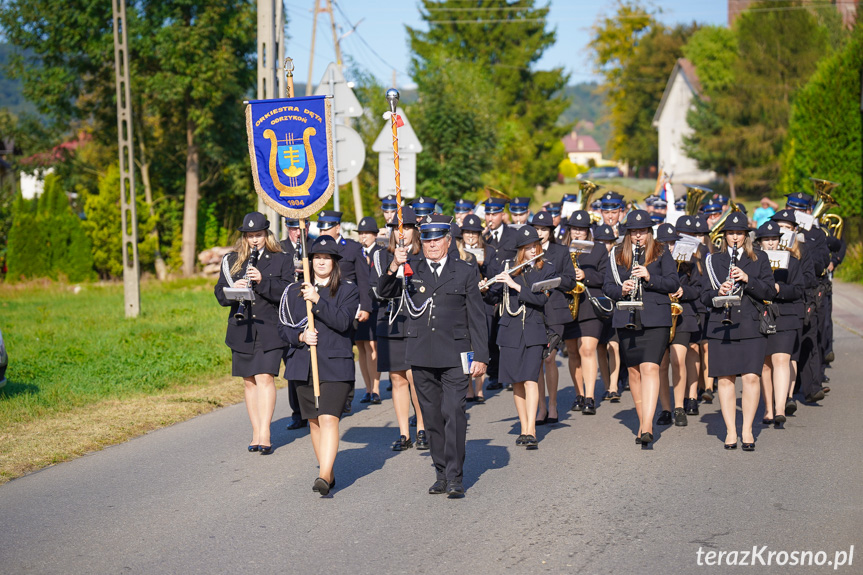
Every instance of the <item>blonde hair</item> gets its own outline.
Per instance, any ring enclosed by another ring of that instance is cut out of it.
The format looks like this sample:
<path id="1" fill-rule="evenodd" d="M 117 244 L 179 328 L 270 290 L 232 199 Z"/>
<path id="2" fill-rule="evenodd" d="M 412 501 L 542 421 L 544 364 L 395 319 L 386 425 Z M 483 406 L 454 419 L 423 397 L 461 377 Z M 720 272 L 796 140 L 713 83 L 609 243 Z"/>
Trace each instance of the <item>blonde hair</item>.
<path id="1" fill-rule="evenodd" d="M 757 255 L 753 247 L 753 243 L 751 238 L 748 233 L 744 235 L 744 242 L 742 248 L 744 252 L 749 259 L 753 261 L 757 261 Z M 719 253 L 726 252 L 728 248 L 728 244 L 725 236 L 723 233 L 720 246 Z"/>
<path id="2" fill-rule="evenodd" d="M 246 232 L 243 232 L 234 244 L 234 250 L 238 255 L 237 259 L 231 267 L 230 272 L 232 276 L 240 271 L 244 266 L 252 251 L 246 239 Z M 272 253 L 280 253 L 283 251 L 281 245 L 277 240 L 272 231 L 267 230 L 265 249 Z"/>

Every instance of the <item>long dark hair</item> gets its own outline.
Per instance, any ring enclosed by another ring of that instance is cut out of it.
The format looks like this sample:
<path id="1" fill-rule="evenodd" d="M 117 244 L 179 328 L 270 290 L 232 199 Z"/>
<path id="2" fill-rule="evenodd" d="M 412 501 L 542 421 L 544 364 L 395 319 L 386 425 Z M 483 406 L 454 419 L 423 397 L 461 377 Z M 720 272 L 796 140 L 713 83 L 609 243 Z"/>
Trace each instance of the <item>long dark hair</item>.
<path id="1" fill-rule="evenodd" d="M 633 251 L 632 252 L 633 244 L 631 237 L 631 233 L 627 233 L 625 236 L 620 248 L 616 254 L 616 263 L 626 268 L 630 268 L 632 263 Z M 661 243 L 654 240 L 652 234 L 647 234 L 646 238 L 645 253 L 645 267 L 649 264 L 659 259 L 664 251 L 664 247 Z"/>
<path id="2" fill-rule="evenodd" d="M 339 261 L 330 254 L 312 254 L 312 259 L 316 255 L 327 255 L 333 263 L 333 268 L 329 277 L 328 286 L 329 284 L 330 297 L 335 297 L 341 282 Z M 312 271 L 313 277 L 315 274 L 314 269 Z"/>
<path id="3" fill-rule="evenodd" d="M 420 253 L 421 249 L 421 245 L 419 237 L 419 232 L 415 226 L 411 226 L 413 229 L 411 244 L 409 249 L 411 255 L 416 255 Z M 398 228 L 393 228 L 390 234 L 388 249 L 389 253 L 394 253 L 398 243 Z"/>

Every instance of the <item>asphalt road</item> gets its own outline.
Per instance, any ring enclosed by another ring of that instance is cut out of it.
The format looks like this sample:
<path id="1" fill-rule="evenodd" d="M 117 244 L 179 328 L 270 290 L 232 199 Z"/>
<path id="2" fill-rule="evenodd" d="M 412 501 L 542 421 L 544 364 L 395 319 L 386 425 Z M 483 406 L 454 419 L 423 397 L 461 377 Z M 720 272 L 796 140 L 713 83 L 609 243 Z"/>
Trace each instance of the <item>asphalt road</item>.
<path id="1" fill-rule="evenodd" d="M 0 487 L 0 573 L 492 573 L 863 573 L 863 419 L 860 415 L 863 338 L 837 324 L 830 395 L 819 406 L 802 406 L 781 431 L 756 425 L 757 450 L 751 453 L 723 450 L 724 433 L 718 402 L 702 406 L 687 428 L 659 428 L 653 450 L 642 450 L 634 444 L 635 412 L 628 392 L 619 405 L 602 404 L 594 417 L 562 412 L 559 425 L 541 428 L 539 451 L 529 452 L 514 446 L 518 426 L 510 393 L 497 391 L 486 404 L 470 406 L 464 500 L 426 494 L 435 477 L 427 451 L 392 452 L 388 447 L 398 434 L 390 401 L 380 406 L 361 406 L 342 423 L 343 437 L 336 465 L 337 488 L 332 497 L 322 498 L 310 490 L 317 468 L 307 431 L 286 432 L 287 399 L 281 390 L 274 426 L 275 453 L 267 458 L 245 450 L 250 433 L 243 405 L 226 408 L 14 481 Z M 779 566 L 783 554 L 810 550 L 825 565 Z M 838 299 L 863 301 L 863 288 L 840 285 Z M 735 560 L 755 567 L 706 566 L 736 550 Z M 569 378 L 562 376 L 561 405 L 569 405 L 575 396 Z M 860 307 L 840 311 L 858 323 L 863 314 Z"/>

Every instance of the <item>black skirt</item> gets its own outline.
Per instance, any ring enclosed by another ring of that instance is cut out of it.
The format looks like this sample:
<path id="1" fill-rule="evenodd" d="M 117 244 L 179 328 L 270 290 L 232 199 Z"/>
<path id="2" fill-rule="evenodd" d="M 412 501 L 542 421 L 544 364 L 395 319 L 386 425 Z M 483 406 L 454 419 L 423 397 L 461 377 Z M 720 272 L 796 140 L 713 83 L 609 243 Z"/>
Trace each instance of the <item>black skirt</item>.
<path id="1" fill-rule="evenodd" d="M 376 341 L 377 338 L 375 333 L 376 321 L 376 315 L 373 313 L 368 321 L 358 322 L 354 337 L 354 341 Z"/>
<path id="2" fill-rule="evenodd" d="M 299 401 L 301 414 L 303 419 L 314 419 L 321 415 L 330 415 L 340 418 L 350 392 L 354 387 L 354 382 L 320 382 L 320 388 L 319 409 L 315 409 L 314 389 L 312 383 L 307 381 L 291 380 L 290 384 L 296 385 L 297 395 Z"/>
<path id="3" fill-rule="evenodd" d="M 796 338 L 796 342 L 792 354 L 791 361 L 799 361 L 800 358 L 802 333 L 802 327 L 795 330 Z"/>
<path id="4" fill-rule="evenodd" d="M 248 354 L 232 350 L 232 377 L 250 377 L 261 374 L 268 374 L 275 375 L 279 374 L 284 348 L 278 348 L 266 351 L 262 349 L 260 340 L 256 338 L 252 354 Z"/>
<path id="5" fill-rule="evenodd" d="M 799 340 L 797 330 L 777 331 L 779 332 L 767 336 L 767 346 L 765 354 L 768 356 L 779 353 L 789 354 L 793 356 L 796 352 L 799 356 Z"/>
<path id="6" fill-rule="evenodd" d="M 498 381 L 505 384 L 529 381 L 537 381 L 542 363 L 542 355 L 545 345 L 535 345 L 519 348 L 501 347 L 499 366 Z"/>
<path id="7" fill-rule="evenodd" d="M 393 372 L 406 371 L 410 369 L 410 365 L 406 363 L 406 339 L 402 338 L 389 338 L 378 335 L 377 342 L 377 370 L 380 372 Z"/>
<path id="8" fill-rule="evenodd" d="M 619 343 L 619 340 L 616 329 L 612 327 L 611 321 L 604 321 L 603 324 L 603 328 L 601 336 L 599 342 L 602 345 L 606 345 L 609 343 Z"/>
<path id="9" fill-rule="evenodd" d="M 687 346 L 690 344 L 695 344 L 700 342 L 702 338 L 702 331 L 700 330 L 696 332 L 683 332 L 679 330 L 676 330 L 674 339 L 671 343 L 675 345 L 682 345 Z"/>
<path id="10" fill-rule="evenodd" d="M 709 362 L 708 371 L 708 377 L 734 376 L 745 374 L 761 374 L 767 346 L 767 337 L 761 337 L 728 341 L 716 339 L 708 339 Z"/>
<path id="11" fill-rule="evenodd" d="M 584 337 L 589 337 L 601 339 L 603 332 L 603 324 L 597 317 L 582 321 L 573 321 L 564 325 L 564 331 L 563 340 L 569 340 Z"/>
<path id="12" fill-rule="evenodd" d="M 660 365 L 669 343 L 669 327 L 656 327 L 654 328 L 630 329 L 621 328 L 617 329 L 618 336 L 620 343 L 620 353 L 624 364 L 628 367 L 636 367 L 642 363 L 652 363 Z"/>

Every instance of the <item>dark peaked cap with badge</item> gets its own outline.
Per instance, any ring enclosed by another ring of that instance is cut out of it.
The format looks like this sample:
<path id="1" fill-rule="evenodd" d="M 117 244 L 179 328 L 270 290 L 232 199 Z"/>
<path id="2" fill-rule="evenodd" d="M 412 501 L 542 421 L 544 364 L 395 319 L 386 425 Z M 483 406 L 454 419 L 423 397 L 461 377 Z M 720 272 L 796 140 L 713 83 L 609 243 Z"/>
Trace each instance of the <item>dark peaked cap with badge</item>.
<path id="1" fill-rule="evenodd" d="M 516 245 L 517 248 L 521 248 L 540 241 L 538 234 L 535 228 L 531 226 L 524 226 L 518 230 Z"/>
<path id="2" fill-rule="evenodd" d="M 342 256 L 339 249 L 338 242 L 334 239 L 328 236 L 321 236 L 316 240 L 309 249 L 309 253 L 313 255 L 316 254 L 327 254 L 332 256 L 336 260 L 340 260 Z"/>
<path id="3" fill-rule="evenodd" d="M 572 228 L 590 228 L 591 224 L 590 215 L 585 211 L 581 210 L 577 210 L 570 215 L 567 225 Z"/>
<path id="4" fill-rule="evenodd" d="M 807 209 L 812 206 L 813 196 L 804 192 L 797 192 L 795 193 L 786 195 L 786 206 L 795 209 Z"/>
<path id="5" fill-rule="evenodd" d="M 244 216 L 242 225 L 236 229 L 239 231 L 244 233 L 248 232 L 254 232 L 269 229 L 270 223 L 262 213 L 258 212 L 251 212 Z"/>
<path id="6" fill-rule="evenodd" d="M 643 210 L 634 210 L 628 214 L 625 223 L 627 230 L 650 228 L 653 224 L 649 214 Z"/>
<path id="7" fill-rule="evenodd" d="M 756 231 L 756 238 L 775 237 L 781 236 L 782 230 L 776 222 L 768 220 L 768 221 L 761 225 Z"/>
<path id="8" fill-rule="evenodd" d="M 318 229 L 325 230 L 341 223 L 342 212 L 325 210 L 320 213 L 317 222 Z"/>
<path id="9" fill-rule="evenodd" d="M 445 236 L 451 232 L 450 224 L 452 220 L 452 217 L 441 215 L 428 215 L 420 220 L 420 240 L 430 240 L 440 238 Z"/>
<path id="10" fill-rule="evenodd" d="M 722 230 L 725 231 L 749 231 L 749 226 L 747 217 L 743 214 L 736 212 L 728 216 L 724 223 Z"/>
<path id="11" fill-rule="evenodd" d="M 369 216 L 362 218 L 358 225 L 357 232 L 366 232 L 375 233 L 379 232 L 379 228 L 377 223 L 375 219 Z"/>

